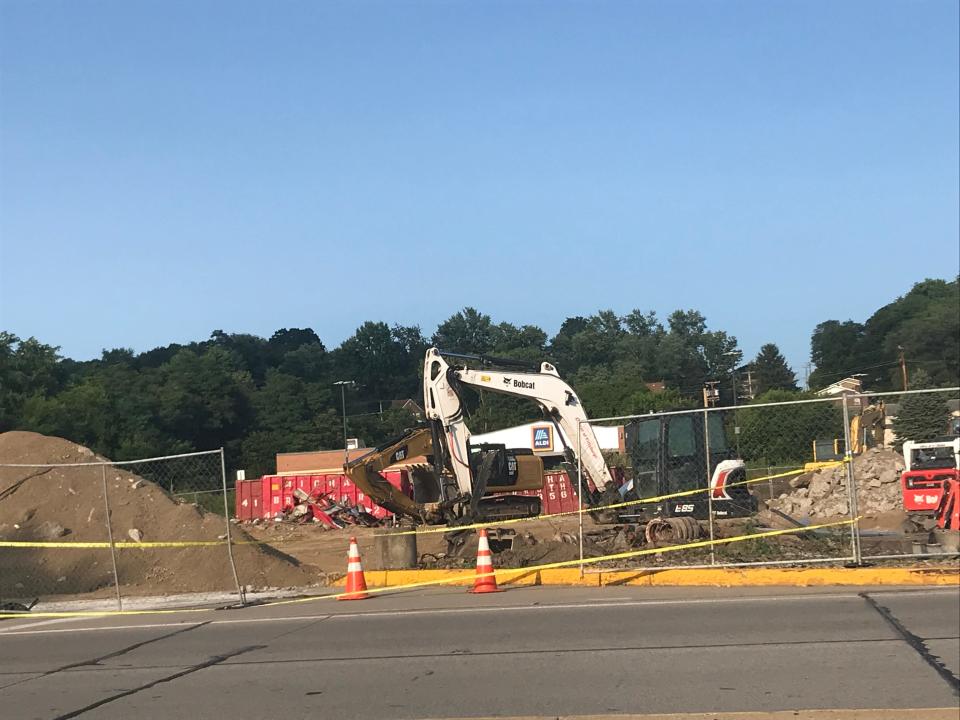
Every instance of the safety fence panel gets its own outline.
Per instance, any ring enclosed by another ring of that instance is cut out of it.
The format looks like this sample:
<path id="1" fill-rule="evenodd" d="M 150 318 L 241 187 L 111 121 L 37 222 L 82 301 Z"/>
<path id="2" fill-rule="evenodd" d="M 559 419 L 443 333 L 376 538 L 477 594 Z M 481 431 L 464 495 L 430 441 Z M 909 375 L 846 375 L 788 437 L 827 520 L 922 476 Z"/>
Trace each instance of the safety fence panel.
<path id="1" fill-rule="evenodd" d="M 960 452 L 960 405 L 957 388 L 899 393 L 847 393 L 839 396 L 769 404 L 757 403 L 736 406 L 591 420 L 591 424 L 623 426 L 623 454 L 610 460 L 622 466 L 629 481 L 619 492 L 627 506 L 619 510 L 619 521 L 647 523 L 644 538 L 633 532 L 633 546 L 675 540 L 690 541 L 689 532 L 700 533 L 701 544 L 695 552 L 677 551 L 631 560 L 630 566 L 668 566 L 830 563 L 857 564 L 874 561 L 955 557 L 960 500 L 951 501 L 948 479 L 956 478 Z M 922 469 L 906 475 L 904 440 L 928 441 L 912 450 Z M 585 554 L 591 554 L 590 537 L 601 533 L 586 528 Z M 700 529 L 685 527 L 677 518 L 696 518 Z M 770 532 L 790 529 L 797 531 L 777 537 Z"/>
<path id="2" fill-rule="evenodd" d="M 60 597 L 113 598 L 120 607 L 124 599 L 139 596 L 167 596 L 182 593 L 240 593 L 240 586 L 233 555 L 222 451 L 216 451 L 112 463 L 91 455 L 88 462 L 41 465 L 14 464 L 0 465 L 0 599 L 28 606 L 37 599 Z"/>
<path id="3" fill-rule="evenodd" d="M 623 428 L 623 457 L 619 458 L 628 480 L 620 493 L 626 506 L 619 511 L 618 521 L 643 523 L 643 531 L 633 531 L 631 547 L 672 548 L 666 552 L 641 555 L 617 566 L 636 567 L 742 566 L 754 564 L 849 563 L 855 561 L 854 510 L 849 501 L 850 487 L 844 464 L 845 441 L 842 399 L 828 399 L 823 401 L 702 409 L 595 420 L 596 424 L 620 423 Z M 816 508 L 806 498 L 808 477 L 817 471 L 829 474 L 830 505 Z M 689 544 L 690 549 L 676 549 L 677 542 Z M 586 554 L 592 550 L 587 529 Z M 792 531 L 782 535 L 770 534 L 784 530 Z"/>
<path id="4" fill-rule="evenodd" d="M 788 403 L 742 405 L 709 411 L 717 432 L 730 438 L 729 451 L 732 459 L 743 464 L 743 486 L 755 499 L 755 525 L 774 529 L 831 524 L 829 528 L 778 538 L 758 554 L 758 560 L 783 561 L 835 561 L 856 562 L 855 520 L 857 516 L 850 477 L 845 462 L 846 440 L 843 399 L 828 399 Z"/>
<path id="5" fill-rule="evenodd" d="M 931 562 L 956 560 L 960 531 L 960 500 L 957 496 L 960 461 L 960 389 L 950 389 L 920 390 L 897 393 L 852 395 L 847 399 L 851 409 L 851 470 L 858 492 L 858 508 L 861 519 L 858 525 L 861 556 L 865 564 L 901 560 L 905 557 Z"/>

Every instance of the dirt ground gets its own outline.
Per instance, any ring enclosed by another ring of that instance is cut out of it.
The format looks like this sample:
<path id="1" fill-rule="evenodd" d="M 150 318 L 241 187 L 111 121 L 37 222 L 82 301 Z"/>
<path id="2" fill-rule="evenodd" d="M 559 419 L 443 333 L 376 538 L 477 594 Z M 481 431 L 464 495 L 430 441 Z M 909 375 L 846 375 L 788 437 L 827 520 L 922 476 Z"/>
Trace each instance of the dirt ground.
<path id="1" fill-rule="evenodd" d="M 715 546 L 712 555 L 709 547 L 649 554 L 637 557 L 599 563 L 598 567 L 627 567 L 708 564 L 712 562 L 745 562 L 779 560 L 803 561 L 815 558 L 850 556 L 851 551 L 849 531 L 842 528 L 801 535 L 786 535 Z M 338 576 L 344 572 L 350 536 L 356 536 L 366 569 L 377 570 L 375 536 L 385 531 L 380 528 L 349 528 L 342 530 L 324 530 L 316 526 L 271 522 L 246 527 L 250 535 L 331 576 Z M 496 567 L 522 567 L 575 560 L 579 557 L 578 517 L 529 520 L 492 529 L 490 533 Z M 864 554 L 910 553 L 912 537 L 901 532 L 905 513 L 892 512 L 866 518 L 860 524 L 865 533 L 862 542 Z M 417 554 L 420 568 L 472 568 L 475 563 L 477 537 L 471 531 L 459 553 L 451 557 L 443 531 L 416 536 Z M 584 556 L 589 558 L 650 547 L 639 538 L 631 543 L 617 533 L 628 526 L 597 525 L 589 517 L 584 520 Z M 796 527 L 788 521 L 764 510 L 753 518 L 716 521 L 714 528 L 715 539 Z M 703 540 L 709 535 L 703 523 Z"/>

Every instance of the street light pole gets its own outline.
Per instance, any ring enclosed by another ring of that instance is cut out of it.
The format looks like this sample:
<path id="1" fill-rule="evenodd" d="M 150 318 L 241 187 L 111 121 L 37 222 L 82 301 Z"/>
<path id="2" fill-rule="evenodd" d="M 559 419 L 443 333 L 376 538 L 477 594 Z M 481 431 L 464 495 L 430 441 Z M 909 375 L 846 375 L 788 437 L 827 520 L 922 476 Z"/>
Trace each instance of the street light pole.
<path id="1" fill-rule="evenodd" d="M 347 445 L 347 419 L 345 407 L 345 387 L 355 385 L 354 381 L 350 380 L 335 381 L 333 384 L 340 386 L 341 391 L 343 430 L 344 454 L 344 464 L 349 463 L 349 453 Z"/>
<path id="2" fill-rule="evenodd" d="M 736 451 L 739 458 L 740 450 L 739 442 L 740 430 L 737 413 L 737 399 L 736 368 L 735 364 L 731 370 L 731 374 L 733 397 L 734 429 Z M 734 363 L 739 362 L 742 358 L 742 354 L 738 351 L 730 351 L 723 354 L 734 358 Z"/>

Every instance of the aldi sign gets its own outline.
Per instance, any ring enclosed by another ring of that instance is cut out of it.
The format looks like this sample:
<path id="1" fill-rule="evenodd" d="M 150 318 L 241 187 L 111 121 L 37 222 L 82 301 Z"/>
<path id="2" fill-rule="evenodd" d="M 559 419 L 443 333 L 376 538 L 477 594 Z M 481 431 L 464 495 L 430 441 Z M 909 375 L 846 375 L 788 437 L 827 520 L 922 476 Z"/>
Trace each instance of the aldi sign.
<path id="1" fill-rule="evenodd" d="M 532 429 L 532 449 L 535 451 L 553 451 L 553 426 L 534 426 Z"/>

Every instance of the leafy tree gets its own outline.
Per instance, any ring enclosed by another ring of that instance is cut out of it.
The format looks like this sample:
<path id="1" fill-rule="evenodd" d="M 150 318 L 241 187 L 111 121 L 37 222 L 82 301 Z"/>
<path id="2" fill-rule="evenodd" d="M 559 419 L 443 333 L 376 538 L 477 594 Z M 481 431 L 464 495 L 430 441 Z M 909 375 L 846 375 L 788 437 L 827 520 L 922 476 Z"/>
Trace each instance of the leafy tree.
<path id="1" fill-rule="evenodd" d="M 586 318 L 579 316 L 565 319 L 557 334 L 551 339 L 548 352 L 553 361 L 558 367 L 562 373 L 573 373 L 579 368 L 579 360 L 573 348 L 573 342 L 575 337 L 586 329 L 588 322 Z"/>
<path id="2" fill-rule="evenodd" d="M 901 396 L 898 412 L 893 421 L 893 428 L 896 438 L 896 445 L 899 450 L 904 441 L 924 442 L 933 440 L 946 434 L 951 413 L 944 393 L 912 393 Z M 915 373 L 911 389 L 928 389 L 931 385 L 930 379 L 925 371 L 921 370 Z"/>
<path id="3" fill-rule="evenodd" d="M 490 316 L 484 314 L 471 307 L 466 307 L 439 325 L 432 339 L 433 345 L 444 350 L 480 354 L 487 353 L 492 349 L 494 340 L 494 330 Z"/>
<path id="4" fill-rule="evenodd" d="M 252 416 L 250 397 L 253 384 L 250 374 L 236 355 L 220 347 L 214 347 L 201 354 L 188 350 L 182 350 L 160 369 L 157 419 L 160 425 L 171 437 L 191 443 L 197 450 L 221 447 L 241 435 L 248 426 Z"/>
<path id="5" fill-rule="evenodd" d="M 351 380 L 359 384 L 360 398 L 376 401 L 394 398 L 399 386 L 408 391 L 410 385 L 408 381 L 411 365 L 407 348 L 396 338 L 385 323 L 367 321 L 334 352 L 334 364 L 339 380 Z"/>
<path id="6" fill-rule="evenodd" d="M 321 342 L 316 344 L 305 344 L 293 350 L 287 351 L 279 361 L 277 367 L 281 372 L 304 380 L 328 385 L 333 381 L 331 357 Z"/>
<path id="7" fill-rule="evenodd" d="M 859 345 L 862 340 L 864 330 L 863 325 L 852 321 L 840 322 L 833 319 L 816 325 L 811 340 L 811 360 L 817 368 L 810 374 L 809 381 L 811 388 L 819 389 L 839 380 L 844 376 L 871 364 L 859 356 Z"/>
<path id="8" fill-rule="evenodd" d="M 735 424 L 741 428 L 739 443 L 741 456 L 749 463 L 772 465 L 797 465 L 812 459 L 812 444 L 815 440 L 842 438 L 844 434 L 842 411 L 835 403 L 817 403 L 794 405 L 785 410 L 781 407 L 751 407 L 757 405 L 816 398 L 815 393 L 771 390 L 757 397 L 752 403 L 725 412 L 727 424 Z"/>
<path id="9" fill-rule="evenodd" d="M 776 345 L 772 343 L 767 343 L 762 346 L 758 354 L 751 364 L 751 369 L 754 375 L 755 389 L 755 394 L 762 394 L 770 390 L 798 391 L 796 377 Z"/>
<path id="10" fill-rule="evenodd" d="M 876 390 L 902 389 L 898 363 L 899 347 L 903 348 L 909 366 L 919 366 L 929 373 L 933 384 L 940 386 L 955 384 L 960 372 L 960 297 L 960 281 L 928 280 L 916 284 L 906 295 L 879 309 L 864 323 L 830 320 L 818 325 L 811 339 L 811 360 L 817 367 L 808 380 L 812 388 L 821 388 L 855 373 L 862 373 L 865 387 Z"/>
<path id="11" fill-rule="evenodd" d="M 18 427 L 27 399 L 34 396 L 46 397 L 55 393 L 63 387 L 64 373 L 60 361 L 59 348 L 41 343 L 34 337 L 23 340 L 11 333 L 0 330 L 0 432 Z"/>
<path id="12" fill-rule="evenodd" d="M 266 349 L 268 362 L 270 367 L 276 367 L 289 353 L 294 352 L 305 346 L 311 347 L 318 346 L 325 349 L 317 334 L 310 328 L 285 328 L 275 331 L 268 341 Z"/>
<path id="13" fill-rule="evenodd" d="M 234 354 L 241 362 L 243 368 L 249 372 L 255 382 L 262 382 L 270 362 L 270 347 L 265 339 L 249 334 L 228 334 L 216 329 L 211 336 L 211 344 Z"/>
<path id="14" fill-rule="evenodd" d="M 621 364 L 612 369 L 600 368 L 585 369 L 576 375 L 575 387 L 589 417 L 604 417 L 662 411 L 692 407 L 693 403 L 674 389 L 656 393 L 650 390 L 635 367 L 625 364 Z"/>

